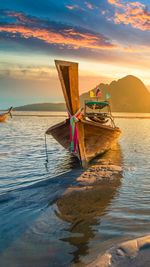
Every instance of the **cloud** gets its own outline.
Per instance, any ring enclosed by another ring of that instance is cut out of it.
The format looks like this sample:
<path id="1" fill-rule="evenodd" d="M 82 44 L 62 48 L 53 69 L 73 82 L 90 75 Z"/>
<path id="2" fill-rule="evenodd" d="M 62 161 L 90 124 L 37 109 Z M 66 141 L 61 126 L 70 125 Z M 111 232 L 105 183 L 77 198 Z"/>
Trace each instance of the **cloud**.
<path id="1" fill-rule="evenodd" d="M 18 12 L 6 10 L 7 11 L 2 11 L 3 15 L 6 15 L 8 18 L 12 18 L 16 19 L 16 22 L 24 24 L 36 22 L 37 20 L 34 18 L 31 19 L 28 15 L 28 17 L 23 14 L 22 12 Z"/>
<path id="2" fill-rule="evenodd" d="M 122 23 L 126 25 L 130 25 L 134 28 L 136 28 L 143 31 L 149 31 L 150 29 L 150 13 L 145 5 L 140 2 L 132 2 L 126 3 L 120 0 L 108 0 L 108 3 L 115 6 L 116 10 L 115 11 L 113 21 L 114 19 L 115 24 L 120 24 Z"/>
<path id="3" fill-rule="evenodd" d="M 93 10 L 94 8 L 93 4 L 89 2 L 85 2 L 85 4 L 89 10 L 90 9 Z"/>
<path id="4" fill-rule="evenodd" d="M 40 66 L 34 65 L 18 64 L 5 62 L 1 62 L 0 65 L 0 78 L 3 79 L 14 79 L 22 81 L 24 80 L 37 81 L 48 81 L 55 75 L 55 71 L 56 72 L 54 67 L 45 65 Z"/>
<path id="5" fill-rule="evenodd" d="M 123 5 L 120 0 L 108 0 L 108 3 L 115 6 L 116 7 L 123 7 Z"/>
<path id="6" fill-rule="evenodd" d="M 78 6 L 76 5 L 66 5 L 66 8 L 70 10 L 73 10 L 78 8 Z"/>
<path id="7" fill-rule="evenodd" d="M 12 39 L 18 38 L 18 36 L 25 39 L 29 39 L 33 38 L 44 42 L 48 44 L 59 45 L 61 49 L 61 47 L 65 47 L 69 49 L 78 49 L 82 48 L 91 49 L 98 49 L 96 50 L 105 49 L 111 49 L 115 47 L 108 38 L 101 34 L 93 32 L 83 28 L 79 27 L 72 27 L 67 25 L 59 24 L 52 22 L 29 17 L 24 14 L 19 12 L 5 11 L 4 14 L 7 15 L 7 18 L 15 19 L 15 23 L 6 22 L 0 25 L 0 32 L 5 34 L 7 37 L 8 33 L 10 38 L 10 34 Z"/>
<path id="8" fill-rule="evenodd" d="M 83 9 L 80 5 L 66 5 L 65 7 L 70 10 L 77 10 L 84 11 L 84 7 Z"/>

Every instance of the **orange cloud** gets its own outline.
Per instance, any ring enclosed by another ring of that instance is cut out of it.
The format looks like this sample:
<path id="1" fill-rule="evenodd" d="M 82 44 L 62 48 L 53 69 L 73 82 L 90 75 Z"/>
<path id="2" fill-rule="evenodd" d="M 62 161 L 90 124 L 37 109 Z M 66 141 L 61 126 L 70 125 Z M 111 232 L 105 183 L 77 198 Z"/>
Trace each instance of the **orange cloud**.
<path id="1" fill-rule="evenodd" d="M 108 0 L 108 3 L 112 5 L 115 5 L 117 7 L 122 7 L 123 6 L 121 2 L 119 1 L 121 0 Z"/>
<path id="2" fill-rule="evenodd" d="M 134 28 L 136 28 L 144 31 L 146 30 L 150 30 L 150 12 L 148 11 L 147 10 L 145 5 L 139 2 L 122 3 L 124 2 L 120 0 L 108 0 L 108 2 L 116 7 L 117 9 L 115 12 L 114 17 L 114 21 L 117 25 L 118 24 L 124 23 L 122 24 L 129 25 L 129 24 Z"/>
<path id="3" fill-rule="evenodd" d="M 115 46 L 109 42 L 107 38 L 102 35 L 98 35 L 98 36 L 91 33 L 84 33 L 76 31 L 73 29 L 68 29 L 61 31 L 63 32 L 58 32 L 53 30 L 43 29 L 33 28 L 27 27 L 29 26 L 10 24 L 12 25 L 8 25 L 0 26 L 0 32 L 2 32 L 11 33 L 14 38 L 16 34 L 20 34 L 23 38 L 36 38 L 45 42 L 49 44 L 56 44 L 64 46 L 66 45 L 67 46 L 74 49 L 84 48 L 93 49 L 107 49 L 114 48 Z"/>

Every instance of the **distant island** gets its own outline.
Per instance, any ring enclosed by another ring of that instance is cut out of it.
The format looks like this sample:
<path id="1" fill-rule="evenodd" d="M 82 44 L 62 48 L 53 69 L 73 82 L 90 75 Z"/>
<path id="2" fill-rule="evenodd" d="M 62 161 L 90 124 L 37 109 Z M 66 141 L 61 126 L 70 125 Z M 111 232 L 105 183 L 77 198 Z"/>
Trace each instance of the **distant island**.
<path id="1" fill-rule="evenodd" d="M 12 110 L 19 111 L 64 111 L 66 110 L 66 106 L 65 103 L 39 103 L 35 104 L 31 104 L 18 107 L 16 107 Z"/>
<path id="2" fill-rule="evenodd" d="M 102 90 L 102 99 L 106 98 L 105 97 L 105 92 L 108 92 L 111 96 L 110 100 L 111 104 L 112 111 L 115 112 L 125 112 L 146 113 L 150 113 L 150 93 L 142 81 L 136 77 L 131 75 L 122 78 L 117 81 L 113 81 L 109 84 L 100 83 L 99 85 Z M 14 108 L 14 110 L 19 111 L 66 111 L 66 107 L 65 103 L 41 103 L 37 104 L 32 104 Z M 80 96 L 81 105 L 84 105 L 84 101 L 88 99 L 89 99 L 89 92 L 86 92 Z"/>

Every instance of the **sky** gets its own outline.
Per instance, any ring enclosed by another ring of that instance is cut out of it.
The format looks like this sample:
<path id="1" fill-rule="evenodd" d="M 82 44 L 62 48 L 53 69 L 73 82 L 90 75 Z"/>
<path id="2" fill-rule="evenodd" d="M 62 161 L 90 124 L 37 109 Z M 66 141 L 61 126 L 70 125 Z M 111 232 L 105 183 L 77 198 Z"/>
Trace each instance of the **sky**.
<path id="1" fill-rule="evenodd" d="M 80 94 L 93 88 L 101 82 L 108 83 L 128 75 L 134 75 L 141 79 L 148 88 L 150 88 L 150 77 L 149 73 L 150 67 L 150 0 L 131 1 L 121 0 L 60 0 L 38 0 L 34 1 L 28 0 L 6 0 L 0 2 L 0 105 L 0 109 L 12 106 L 18 106 L 31 103 L 52 102 L 63 102 L 63 96 L 54 63 L 54 59 L 60 59 L 70 61 L 74 61 L 79 63 L 79 82 Z"/>

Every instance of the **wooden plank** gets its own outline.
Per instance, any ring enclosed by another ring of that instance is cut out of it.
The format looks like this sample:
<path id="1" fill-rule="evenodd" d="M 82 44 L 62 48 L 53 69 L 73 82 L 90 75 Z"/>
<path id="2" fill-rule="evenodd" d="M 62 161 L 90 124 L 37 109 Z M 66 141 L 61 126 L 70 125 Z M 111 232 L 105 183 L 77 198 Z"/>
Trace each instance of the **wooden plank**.
<path id="1" fill-rule="evenodd" d="M 70 87 L 70 93 L 72 105 L 72 114 L 74 114 L 79 110 L 80 106 L 79 94 L 78 81 L 78 64 L 74 63 L 76 64 L 72 64 L 69 69 L 69 73 Z"/>
<path id="2" fill-rule="evenodd" d="M 90 123 L 84 123 L 85 145 L 85 149 L 86 157 L 87 161 L 89 161 L 98 155 L 102 154 L 110 149 L 114 144 L 118 138 L 121 132 L 118 128 L 113 129 L 113 130 L 108 127 L 107 128 L 101 127 L 101 123 L 99 126 L 93 125 Z"/>
<path id="3" fill-rule="evenodd" d="M 79 94 L 78 81 L 78 63 L 73 62 L 61 61 L 55 60 L 55 62 L 61 84 L 67 108 L 71 115 L 73 115 L 79 110 L 80 106 Z M 78 149 L 79 149 L 78 153 L 77 153 L 81 161 L 83 167 L 85 167 L 86 163 L 86 159 L 84 143 L 84 127 L 80 121 L 77 125 L 78 129 L 78 137 L 79 135 L 78 142 Z"/>
<path id="4" fill-rule="evenodd" d="M 79 110 L 80 106 L 79 94 L 78 83 L 78 63 L 72 62 L 55 60 L 55 62 L 58 73 L 62 88 L 68 111 L 73 115 Z"/>

